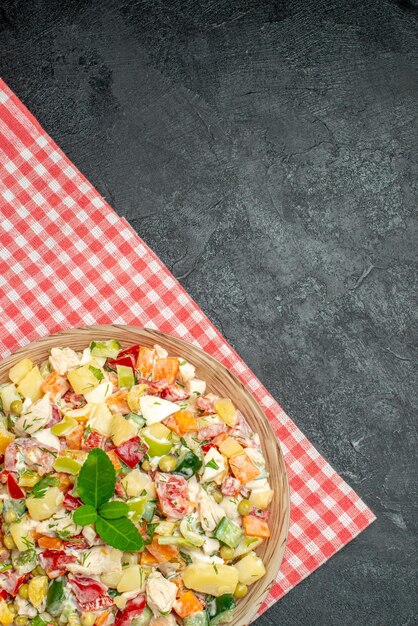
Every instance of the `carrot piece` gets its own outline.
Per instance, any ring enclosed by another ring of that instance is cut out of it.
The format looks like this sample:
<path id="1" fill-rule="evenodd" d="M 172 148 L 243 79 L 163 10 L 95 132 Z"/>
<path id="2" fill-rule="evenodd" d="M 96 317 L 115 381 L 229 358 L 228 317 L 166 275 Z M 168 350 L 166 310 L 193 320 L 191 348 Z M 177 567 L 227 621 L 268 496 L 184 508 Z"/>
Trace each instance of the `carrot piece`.
<path id="1" fill-rule="evenodd" d="M 94 622 L 94 626 L 103 626 L 106 624 L 111 612 L 112 611 L 109 610 L 105 611 L 96 617 L 96 621 Z"/>
<path id="2" fill-rule="evenodd" d="M 211 442 L 212 444 L 218 447 L 229 437 L 227 436 L 225 432 L 221 433 L 212 439 Z"/>
<path id="3" fill-rule="evenodd" d="M 244 532 L 246 536 L 263 538 L 262 539 L 270 537 L 270 531 L 268 525 L 266 521 L 256 516 L 252 515 L 248 515 L 243 517 L 243 522 Z"/>
<path id="4" fill-rule="evenodd" d="M 158 563 L 157 559 L 147 550 L 143 550 L 145 551 L 141 553 L 140 559 L 141 565 L 152 565 Z"/>
<path id="5" fill-rule="evenodd" d="M 229 460 L 229 464 L 232 472 L 237 479 L 243 484 L 245 484 L 260 475 L 260 471 L 251 460 L 247 454 L 243 453 L 233 457 Z"/>
<path id="6" fill-rule="evenodd" d="M 176 420 L 173 415 L 172 415 L 165 419 L 164 419 L 162 423 L 168 428 L 175 433 L 180 436 L 182 435 L 182 431 L 180 429 Z"/>
<path id="7" fill-rule="evenodd" d="M 41 548 L 57 550 L 62 550 L 62 545 L 63 547 L 62 541 L 61 539 L 54 537 L 44 536 L 42 535 L 38 537 L 38 546 Z"/>
<path id="8" fill-rule="evenodd" d="M 176 613 L 183 619 L 203 610 L 203 606 L 196 596 L 193 592 L 189 590 L 182 594 L 176 601 L 173 608 Z"/>
<path id="9" fill-rule="evenodd" d="M 160 545 L 158 542 L 158 537 L 154 537 L 152 543 L 147 546 L 148 550 L 155 559 L 160 563 L 170 561 L 174 558 L 178 556 L 179 550 L 177 546 L 169 545 Z"/>
<path id="10" fill-rule="evenodd" d="M 128 389 L 121 389 L 107 398 L 106 403 L 108 407 L 113 414 L 118 413 L 124 415 L 129 414 L 130 410 L 128 405 L 126 399 L 128 393 Z"/>
<path id="11" fill-rule="evenodd" d="M 136 369 L 139 370 L 142 377 L 148 379 L 151 375 L 153 370 L 154 362 L 156 355 L 155 349 L 151 349 L 146 347 L 141 347 L 138 356 L 136 364 Z"/>
<path id="12" fill-rule="evenodd" d="M 170 579 L 170 582 L 172 582 L 177 586 L 177 590 L 176 597 L 178 598 L 182 595 L 184 591 L 184 587 L 183 580 L 181 576 L 177 576 L 175 577 Z"/>
<path id="13" fill-rule="evenodd" d="M 179 362 L 177 358 L 171 357 L 166 358 L 158 358 L 155 363 L 154 367 L 153 376 L 153 380 L 157 381 L 165 379 L 168 385 L 172 385 L 175 381 L 178 375 L 179 369 Z"/>
<path id="14" fill-rule="evenodd" d="M 197 420 L 191 411 L 187 410 L 181 410 L 176 412 L 173 416 L 177 424 L 181 434 L 188 432 L 193 432 L 199 429 Z"/>
<path id="15" fill-rule="evenodd" d="M 71 484 L 69 477 L 69 475 L 63 472 L 62 472 L 58 474 L 59 478 L 59 483 L 58 487 L 61 491 L 66 492 L 69 488 Z"/>
<path id="16" fill-rule="evenodd" d="M 77 426 L 70 434 L 65 437 L 68 448 L 75 450 L 81 450 L 82 439 L 84 432 L 84 424 L 78 424 Z"/>
<path id="17" fill-rule="evenodd" d="M 45 393 L 50 392 L 50 400 L 54 402 L 64 396 L 66 392 L 70 389 L 69 383 L 66 377 L 62 376 L 57 372 L 53 370 L 45 379 L 41 385 L 41 392 Z"/>
<path id="18" fill-rule="evenodd" d="M 110 450 L 106 451 L 106 453 L 110 460 L 115 470 L 119 470 L 122 466 L 114 450 Z"/>

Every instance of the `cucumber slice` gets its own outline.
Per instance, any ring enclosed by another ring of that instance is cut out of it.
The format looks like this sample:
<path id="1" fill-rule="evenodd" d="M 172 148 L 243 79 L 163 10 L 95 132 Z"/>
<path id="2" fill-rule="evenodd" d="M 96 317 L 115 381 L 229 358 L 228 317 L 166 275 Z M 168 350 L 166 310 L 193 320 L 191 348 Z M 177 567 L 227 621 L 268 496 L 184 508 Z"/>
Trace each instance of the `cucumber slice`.
<path id="1" fill-rule="evenodd" d="M 118 384 L 119 388 L 126 388 L 129 390 L 134 386 L 135 382 L 134 374 L 133 369 L 129 367 L 124 365 L 116 365 L 116 367 L 118 378 Z"/>
<path id="2" fill-rule="evenodd" d="M 215 626 L 221 623 L 228 623 L 232 622 L 234 610 L 236 605 L 234 597 L 232 594 L 225 594 L 216 598 L 208 604 L 208 611 L 211 618 L 210 621 L 210 626 Z"/>
<path id="3" fill-rule="evenodd" d="M 186 540 L 187 540 L 193 545 L 197 547 L 201 547 L 205 541 L 205 535 L 199 532 L 198 524 L 197 519 L 194 515 L 186 515 L 182 520 L 180 524 L 180 531 Z"/>
<path id="4" fill-rule="evenodd" d="M 219 523 L 214 533 L 216 538 L 223 543 L 229 547 L 235 549 L 238 545 L 241 539 L 243 533 L 241 527 L 236 524 L 226 517 L 224 517 Z"/>
<path id="5" fill-rule="evenodd" d="M 194 614 L 188 617 L 183 619 L 183 626 L 209 626 L 209 621 L 207 612 L 205 610 Z"/>
<path id="6" fill-rule="evenodd" d="M 202 460 L 195 454 L 189 449 L 185 449 L 179 458 L 174 472 L 183 476 L 187 479 L 191 478 L 202 466 Z"/>
<path id="7" fill-rule="evenodd" d="M 156 506 L 155 502 L 149 501 L 147 502 L 146 502 L 144 511 L 142 515 L 142 519 L 143 519 L 149 523 L 151 523 L 155 513 Z"/>
<path id="8" fill-rule="evenodd" d="M 119 342 L 115 340 L 109 340 L 107 341 L 91 342 L 90 349 L 92 356 L 104 357 L 113 359 L 117 357 L 120 350 L 121 346 Z"/>

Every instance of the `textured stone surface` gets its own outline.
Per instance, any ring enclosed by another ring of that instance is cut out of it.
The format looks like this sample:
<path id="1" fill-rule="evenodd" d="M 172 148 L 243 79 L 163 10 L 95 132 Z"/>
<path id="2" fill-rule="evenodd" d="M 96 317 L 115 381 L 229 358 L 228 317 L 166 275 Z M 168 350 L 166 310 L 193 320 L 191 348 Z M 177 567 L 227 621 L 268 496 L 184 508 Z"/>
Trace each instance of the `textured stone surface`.
<path id="1" fill-rule="evenodd" d="M 158 254 L 317 447 L 376 512 L 378 522 L 258 620 L 260 625 L 287 624 L 294 626 L 405 625 L 416 624 L 417 489 L 415 464 L 417 443 L 415 317 L 412 295 L 416 287 L 416 190 L 417 1 L 337 0 L 276 1 L 160 0 L 86 2 L 5 0 L 0 5 L 0 73 L 77 165 Z"/>

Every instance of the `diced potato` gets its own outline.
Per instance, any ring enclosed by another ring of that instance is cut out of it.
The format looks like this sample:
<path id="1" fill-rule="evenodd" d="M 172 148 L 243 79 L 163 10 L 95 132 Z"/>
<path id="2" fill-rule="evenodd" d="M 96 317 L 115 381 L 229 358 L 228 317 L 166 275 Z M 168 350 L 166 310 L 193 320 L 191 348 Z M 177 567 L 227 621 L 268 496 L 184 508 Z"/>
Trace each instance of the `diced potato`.
<path id="1" fill-rule="evenodd" d="M 25 514 L 19 521 L 14 523 L 10 524 L 9 530 L 18 550 L 21 551 L 26 551 L 33 543 L 32 539 L 29 535 L 28 517 Z"/>
<path id="2" fill-rule="evenodd" d="M 64 495 L 57 487 L 49 487 L 42 498 L 36 498 L 30 495 L 26 500 L 26 504 L 31 518 L 36 521 L 42 521 L 49 518 L 57 512 L 63 501 Z"/>
<path id="3" fill-rule="evenodd" d="M 30 470 L 26 470 L 19 476 L 18 483 L 19 487 L 28 487 L 32 488 L 41 480 L 41 476 L 37 472 Z"/>
<path id="4" fill-rule="evenodd" d="M 106 380 L 106 381 L 99 383 L 99 385 L 92 390 L 87 392 L 85 392 L 84 396 L 87 402 L 94 405 L 104 403 L 106 399 L 112 395 L 113 391 L 113 386 L 110 382 Z"/>
<path id="5" fill-rule="evenodd" d="M 0 455 L 4 455 L 6 449 L 9 444 L 13 442 L 15 438 L 14 434 L 6 430 L 0 428 Z"/>
<path id="6" fill-rule="evenodd" d="M 190 589 L 218 597 L 224 594 L 230 593 L 234 593 L 238 580 L 238 571 L 235 567 L 222 564 L 217 564 L 215 567 L 213 563 L 194 563 L 186 567 L 183 572 L 182 576 L 185 586 Z"/>
<path id="7" fill-rule="evenodd" d="M 140 397 L 146 393 L 148 386 L 144 384 L 140 384 L 138 385 L 134 385 L 129 391 L 127 395 L 127 402 L 129 407 L 131 411 L 136 412 L 140 412 Z"/>
<path id="8" fill-rule="evenodd" d="M 5 600 L 0 600 L 0 624 L 2 624 L 2 626 L 10 626 L 13 622 L 15 613 L 12 612 L 9 608 Z"/>
<path id="9" fill-rule="evenodd" d="M 9 377 L 11 381 L 17 384 L 28 374 L 33 367 L 33 362 L 26 358 L 24 358 L 11 368 L 9 372 Z"/>
<path id="10" fill-rule="evenodd" d="M 95 369 L 101 369 L 90 363 L 72 370 L 67 373 L 67 377 L 76 394 L 83 394 L 97 387 L 100 381 L 95 374 Z"/>
<path id="11" fill-rule="evenodd" d="M 24 398 L 30 398 L 34 402 L 40 399 L 42 395 L 41 390 L 41 386 L 43 382 L 43 379 L 40 373 L 38 366 L 34 366 L 29 372 L 19 383 L 17 390 Z"/>
<path id="12" fill-rule="evenodd" d="M 249 500 L 253 507 L 264 510 L 269 506 L 272 500 L 275 491 L 269 489 L 265 491 L 259 492 L 253 491 L 250 496 Z"/>
<path id="13" fill-rule="evenodd" d="M 226 424 L 231 427 L 234 427 L 236 422 L 236 408 L 232 402 L 228 397 L 224 399 L 216 400 L 214 403 L 215 410 L 217 414 L 224 422 Z"/>
<path id="14" fill-rule="evenodd" d="M 40 606 L 44 601 L 46 599 L 48 587 L 48 577 L 43 575 L 41 576 L 36 576 L 30 580 L 28 587 L 28 598 L 32 605 L 36 608 Z"/>
<path id="15" fill-rule="evenodd" d="M 119 414 L 115 414 L 113 417 L 111 427 L 111 434 L 112 440 L 115 446 L 119 446 L 126 441 L 132 438 L 136 435 L 138 431 L 138 427 L 132 423 L 126 420 L 123 416 Z"/>
<path id="16" fill-rule="evenodd" d="M 93 405 L 87 404 L 82 407 L 76 409 L 63 407 L 61 411 L 64 416 L 77 420 L 79 422 L 85 422 L 89 419 L 90 415 Z"/>
<path id="17" fill-rule="evenodd" d="M 235 456 L 244 452 L 243 447 L 239 444 L 237 440 L 232 437 L 227 437 L 221 444 L 219 447 L 220 452 L 228 458 Z"/>
<path id="18" fill-rule="evenodd" d="M 256 537 L 248 537 L 244 536 L 241 540 L 234 552 L 233 559 L 243 556 L 256 549 L 260 545 L 263 543 L 263 539 Z"/>
<path id="19" fill-rule="evenodd" d="M 94 430 L 109 438 L 112 433 L 113 416 L 106 403 L 104 403 L 93 405 L 89 416 L 88 425 Z"/>
<path id="20" fill-rule="evenodd" d="M 265 568 L 262 560 L 255 552 L 251 552 L 234 564 L 238 574 L 239 583 L 248 585 L 253 584 L 265 575 Z"/>
<path id="21" fill-rule="evenodd" d="M 123 487 L 128 497 L 135 497 L 140 495 L 145 490 L 151 499 L 156 497 L 155 485 L 150 476 L 136 468 L 127 474 L 121 481 Z"/>
<path id="22" fill-rule="evenodd" d="M 100 576 L 102 582 L 106 585 L 111 588 L 116 589 L 121 579 L 123 574 L 122 570 L 117 570 L 119 571 L 112 571 L 104 573 Z"/>
<path id="23" fill-rule="evenodd" d="M 12 382 L 0 388 L 0 396 L 3 408 L 6 413 L 10 411 L 10 407 L 12 403 L 17 400 L 21 400 L 21 398 L 17 391 L 16 387 Z"/>
<path id="24" fill-rule="evenodd" d="M 140 591 L 144 591 L 145 587 L 145 576 L 142 569 L 139 565 L 134 565 L 129 567 L 124 570 L 121 578 L 117 586 L 117 591 L 121 593 L 128 592 L 136 590 Z"/>

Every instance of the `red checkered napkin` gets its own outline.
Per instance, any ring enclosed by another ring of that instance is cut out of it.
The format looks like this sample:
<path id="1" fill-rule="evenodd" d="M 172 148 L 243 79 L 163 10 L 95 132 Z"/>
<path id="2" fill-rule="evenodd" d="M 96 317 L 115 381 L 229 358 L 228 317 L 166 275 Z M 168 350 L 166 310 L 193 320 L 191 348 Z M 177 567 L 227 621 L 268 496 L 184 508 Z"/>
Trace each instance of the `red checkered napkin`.
<path id="1" fill-rule="evenodd" d="M 0 358 L 39 337 L 70 327 L 96 323 L 115 323 L 145 326 L 174 334 L 202 348 L 219 360 L 238 376 L 264 409 L 280 442 L 285 456 L 291 487 L 291 521 L 289 539 L 281 570 L 260 614 L 374 521 L 374 515 L 357 495 L 331 467 L 290 419 L 160 261 L 123 219 L 119 218 L 93 187 L 74 166 L 5 84 L 0 82 Z"/>

